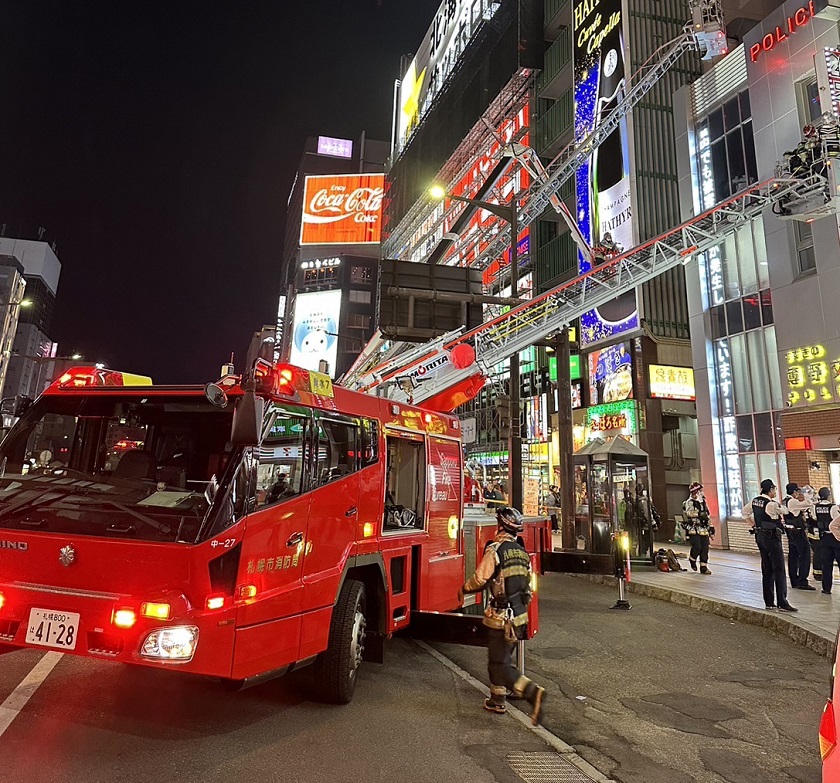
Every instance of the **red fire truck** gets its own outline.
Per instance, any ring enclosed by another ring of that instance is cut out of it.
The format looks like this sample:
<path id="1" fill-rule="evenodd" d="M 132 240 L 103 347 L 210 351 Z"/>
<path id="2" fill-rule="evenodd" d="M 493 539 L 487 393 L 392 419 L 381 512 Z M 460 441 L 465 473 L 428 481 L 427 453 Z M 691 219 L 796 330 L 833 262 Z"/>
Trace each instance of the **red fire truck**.
<path id="1" fill-rule="evenodd" d="M 77 368 L 61 376 L 38 400 L 15 411 L 21 418 L 0 445 L 0 638 L 6 649 L 28 647 L 184 671 L 247 683 L 313 663 L 323 698 L 341 703 L 351 700 L 361 659 L 382 660 L 384 639 L 415 622 L 426 630 L 457 607 L 457 590 L 473 567 L 492 526 L 472 523 L 466 563 L 463 529 L 463 459 L 458 418 L 335 387 L 327 376 L 290 366 L 258 363 L 247 385 L 232 376 L 204 388 L 153 386 L 150 379 L 93 368 Z"/>

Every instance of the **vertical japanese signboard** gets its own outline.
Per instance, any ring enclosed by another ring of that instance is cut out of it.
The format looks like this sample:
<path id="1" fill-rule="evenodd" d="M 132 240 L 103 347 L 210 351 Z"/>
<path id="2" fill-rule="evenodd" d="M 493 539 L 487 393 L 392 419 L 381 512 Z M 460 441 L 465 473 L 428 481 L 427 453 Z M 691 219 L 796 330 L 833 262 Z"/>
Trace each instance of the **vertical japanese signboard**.
<path id="1" fill-rule="evenodd" d="M 622 0 L 573 0 L 573 32 L 575 135 L 578 139 L 593 131 L 624 98 L 626 82 L 625 63 L 626 56 L 625 11 Z M 576 173 L 578 221 L 582 233 L 593 246 L 615 243 L 627 250 L 636 244 L 632 218 L 630 169 L 631 165 L 628 118 L 624 118 Z M 637 299 L 635 290 L 621 295 L 607 303 L 584 314 L 581 319 L 581 345 L 587 346 L 639 327 Z M 581 273 L 588 271 L 592 265 L 580 255 L 578 268 Z"/>

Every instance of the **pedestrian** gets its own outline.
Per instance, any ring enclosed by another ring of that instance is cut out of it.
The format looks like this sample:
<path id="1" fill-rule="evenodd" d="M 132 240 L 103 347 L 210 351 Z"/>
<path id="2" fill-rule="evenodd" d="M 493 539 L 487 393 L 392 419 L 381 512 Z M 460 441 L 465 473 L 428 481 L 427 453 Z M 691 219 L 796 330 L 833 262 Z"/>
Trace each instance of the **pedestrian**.
<path id="1" fill-rule="evenodd" d="M 818 499 L 815 503 L 813 517 L 809 520 L 807 534 L 812 552 L 812 572 L 814 580 L 822 582 L 823 570 L 823 540 L 829 533 L 829 527 L 832 517 L 838 514 L 837 506 L 833 504 L 829 487 L 822 487 L 818 492 Z"/>
<path id="2" fill-rule="evenodd" d="M 549 486 L 549 490 L 546 496 L 546 509 L 551 521 L 552 531 L 559 532 L 559 527 L 560 507 L 561 503 L 559 487 L 553 484 Z"/>
<path id="3" fill-rule="evenodd" d="M 833 582 L 833 570 L 835 560 L 840 567 L 840 510 L 837 505 L 830 505 L 828 513 L 824 512 L 825 506 L 817 506 L 818 524 L 824 524 L 828 517 L 828 526 L 827 531 L 821 540 L 822 560 L 822 594 L 831 594 Z M 821 497 L 824 491 L 820 490 Z M 826 491 L 826 495 L 831 494 Z"/>
<path id="4" fill-rule="evenodd" d="M 776 501 L 776 486 L 771 479 L 763 479 L 760 486 L 761 493 L 742 509 L 742 516 L 746 519 L 753 518 L 755 527 L 749 532 L 754 533 L 761 556 L 762 584 L 766 609 L 793 612 L 799 611 L 790 605 L 787 599 L 787 592 L 785 568 L 782 544 L 783 526 L 782 520 L 783 512 L 781 505 Z"/>
<path id="5" fill-rule="evenodd" d="M 686 521 L 683 522 L 683 526 L 689 539 L 691 546 L 689 557 L 689 563 L 692 570 L 697 571 L 698 567 L 697 563 L 698 557 L 700 562 L 700 573 L 707 575 L 711 574 L 708 564 L 710 539 L 715 535 L 715 529 L 710 523 L 710 516 L 708 507 L 703 494 L 703 484 L 694 481 L 688 488 L 689 498 L 684 501 L 683 506 Z"/>
<path id="6" fill-rule="evenodd" d="M 809 512 L 812 506 L 805 498 L 802 489 L 794 482 L 786 484 L 786 495 L 782 502 L 783 523 L 788 540 L 788 574 L 792 588 L 811 591 L 816 589 L 808 583 L 811 564 L 811 551 L 807 536 L 807 521 Z"/>
<path id="7" fill-rule="evenodd" d="M 500 714 L 506 713 L 506 695 L 509 689 L 517 696 L 528 701 L 532 705 L 531 719 L 534 725 L 538 725 L 546 690 L 519 673 L 512 660 L 517 641 L 527 638 L 527 607 L 531 597 L 530 586 L 531 569 L 529 555 L 515 537 L 524 530 L 519 512 L 505 506 L 496 511 L 498 529 L 494 540 L 486 546 L 483 557 L 476 570 L 459 591 L 459 600 L 463 601 L 463 592 L 473 593 L 488 589 L 489 599 L 483 622 L 488 628 L 488 672 L 491 686 L 489 699 L 485 699 L 484 709 Z"/>

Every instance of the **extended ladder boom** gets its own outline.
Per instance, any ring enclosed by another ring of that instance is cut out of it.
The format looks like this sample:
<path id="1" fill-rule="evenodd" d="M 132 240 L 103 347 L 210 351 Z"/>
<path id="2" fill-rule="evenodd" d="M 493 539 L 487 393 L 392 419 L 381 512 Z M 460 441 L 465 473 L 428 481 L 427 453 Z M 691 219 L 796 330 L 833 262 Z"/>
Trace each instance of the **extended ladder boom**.
<path id="1" fill-rule="evenodd" d="M 812 174 L 806 177 L 775 179 L 747 188 L 726 201 L 671 230 L 469 331 L 461 330 L 427 345 L 416 346 L 413 355 L 404 354 L 385 361 L 350 380 L 349 387 L 397 400 L 443 410 L 450 410 L 475 395 L 498 364 L 567 325 L 587 311 L 608 302 L 625 291 L 634 289 L 664 272 L 721 243 L 725 238 L 772 206 L 789 213 L 794 209 L 814 219 L 837 211 L 837 200 L 832 185 L 822 175 Z M 450 391 L 465 384 L 469 388 L 455 396 Z M 475 358 L 468 365 L 464 361 L 465 354 Z"/>

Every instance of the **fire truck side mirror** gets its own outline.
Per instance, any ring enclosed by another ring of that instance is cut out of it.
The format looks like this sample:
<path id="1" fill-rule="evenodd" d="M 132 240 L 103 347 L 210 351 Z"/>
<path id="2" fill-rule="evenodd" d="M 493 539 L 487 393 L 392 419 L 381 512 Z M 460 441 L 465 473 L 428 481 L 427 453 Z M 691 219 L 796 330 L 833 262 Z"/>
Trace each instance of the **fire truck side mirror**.
<path id="1" fill-rule="evenodd" d="M 25 395 L 18 395 L 14 397 L 4 398 L 0 401 L 0 413 L 11 416 L 20 417 L 30 408 L 33 403 L 32 399 Z"/>
<path id="2" fill-rule="evenodd" d="M 216 407 L 225 408 L 228 403 L 228 398 L 226 393 L 222 387 L 215 383 L 208 383 L 205 387 L 204 392 L 206 397 L 210 403 Z"/>
<path id="3" fill-rule="evenodd" d="M 253 388 L 246 388 L 242 397 L 238 402 L 234 411 L 231 435 L 231 443 L 235 446 L 258 446 L 261 438 L 261 432 L 264 409 L 264 400 L 256 396 Z"/>

